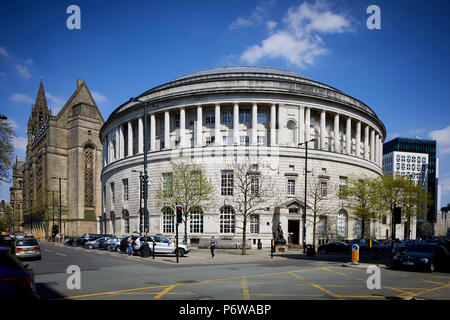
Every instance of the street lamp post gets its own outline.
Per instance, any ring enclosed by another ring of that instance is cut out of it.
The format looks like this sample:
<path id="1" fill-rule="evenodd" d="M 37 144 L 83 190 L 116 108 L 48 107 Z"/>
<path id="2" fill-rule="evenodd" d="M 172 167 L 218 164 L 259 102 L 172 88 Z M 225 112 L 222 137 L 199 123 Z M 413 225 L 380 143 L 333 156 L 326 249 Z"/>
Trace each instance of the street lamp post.
<path id="1" fill-rule="evenodd" d="M 306 253 L 306 220 L 307 214 L 306 216 L 307 198 L 307 173 L 308 173 L 307 169 L 308 149 L 308 143 L 317 140 L 314 138 L 307 141 L 298 144 L 299 146 L 304 144 L 305 146 L 305 176 L 304 197 L 304 201 L 303 220 L 302 227 L 303 239 L 302 243 L 303 247 L 303 253 Z"/>
<path id="2" fill-rule="evenodd" d="M 149 231 L 149 219 L 147 206 L 148 192 L 148 184 L 147 159 L 147 149 L 148 145 L 147 140 L 147 101 L 143 101 L 136 98 L 129 99 L 134 102 L 140 102 L 144 104 L 144 142 L 143 140 L 144 146 L 144 153 L 143 164 L 144 168 L 143 181 L 144 187 L 143 185 L 144 201 L 144 249 L 142 255 L 144 257 L 149 257 L 149 249 L 147 240 L 147 236 Z"/>
<path id="3" fill-rule="evenodd" d="M 139 173 L 140 186 L 139 187 L 139 232 L 141 236 L 143 235 L 143 231 L 144 231 L 142 215 L 143 215 L 142 208 L 142 191 L 143 179 L 143 175 L 142 171 L 134 170 L 132 170 L 132 172 Z"/>

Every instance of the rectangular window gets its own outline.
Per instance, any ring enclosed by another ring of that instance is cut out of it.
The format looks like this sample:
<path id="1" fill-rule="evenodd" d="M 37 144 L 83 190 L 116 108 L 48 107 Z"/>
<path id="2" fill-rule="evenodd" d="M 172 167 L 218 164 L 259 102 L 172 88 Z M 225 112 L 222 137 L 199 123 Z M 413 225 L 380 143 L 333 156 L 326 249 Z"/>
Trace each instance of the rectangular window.
<path id="1" fill-rule="evenodd" d="M 260 179 L 258 178 L 252 178 L 251 181 L 251 193 L 253 194 L 257 194 L 259 193 L 260 185 Z"/>
<path id="2" fill-rule="evenodd" d="M 287 183 L 287 195 L 295 195 L 295 180 L 288 180 Z"/>
<path id="3" fill-rule="evenodd" d="M 326 197 L 327 195 L 327 183 L 325 182 L 320 182 L 320 191 L 321 197 Z"/>
<path id="4" fill-rule="evenodd" d="M 206 137 L 206 146 L 208 146 L 213 145 L 215 141 L 215 137 L 213 136 L 211 137 Z"/>
<path id="5" fill-rule="evenodd" d="M 233 119 L 233 115 L 231 111 L 222 111 L 222 123 L 225 124 L 232 123 Z"/>
<path id="6" fill-rule="evenodd" d="M 210 125 L 215 123 L 215 113 L 213 112 L 208 112 L 207 114 L 206 112 L 205 119 L 205 124 L 210 124 Z"/>
<path id="7" fill-rule="evenodd" d="M 171 196 L 172 182 L 172 173 L 164 173 L 162 174 L 162 178 L 163 192 L 164 196 L 169 197 Z"/>
<path id="8" fill-rule="evenodd" d="M 250 109 L 248 108 L 241 108 L 239 111 L 239 122 L 242 123 L 249 123 L 250 121 Z"/>
<path id="9" fill-rule="evenodd" d="M 233 138 L 230 136 L 223 136 L 222 135 L 223 145 L 227 146 L 228 145 L 233 145 Z"/>
<path id="10" fill-rule="evenodd" d="M 250 215 L 250 233 L 259 233 L 260 228 L 259 227 L 259 215 L 254 214 L 256 215 Z"/>
<path id="11" fill-rule="evenodd" d="M 110 185 L 111 191 L 111 195 L 112 203 L 116 202 L 115 201 L 115 190 L 114 183 L 113 181 Z"/>
<path id="12" fill-rule="evenodd" d="M 123 187 L 123 201 L 128 201 L 128 179 L 122 179 Z"/>
<path id="13" fill-rule="evenodd" d="M 260 123 L 264 124 L 267 123 L 267 116 L 266 112 L 258 112 L 257 115 L 257 122 Z"/>
<path id="14" fill-rule="evenodd" d="M 249 146 L 249 136 L 240 136 L 240 145 L 243 146 Z"/>
<path id="15" fill-rule="evenodd" d="M 180 114 L 176 114 L 175 117 L 175 128 L 179 128 L 180 126 Z"/>
<path id="16" fill-rule="evenodd" d="M 339 180 L 339 192 L 341 192 L 345 191 L 345 190 L 347 186 L 347 177 L 340 177 Z M 341 199 L 346 199 L 346 197 L 342 195 L 338 197 Z"/>
<path id="17" fill-rule="evenodd" d="M 264 136 L 258 136 L 257 139 L 257 145 L 260 146 L 265 146 L 266 144 L 266 137 Z"/>
<path id="18" fill-rule="evenodd" d="M 221 195 L 225 196 L 232 195 L 233 195 L 233 171 L 231 170 L 223 170 L 221 173 Z"/>
<path id="19" fill-rule="evenodd" d="M 194 210 L 190 215 L 190 233 L 203 233 L 203 216 L 199 210 Z"/>

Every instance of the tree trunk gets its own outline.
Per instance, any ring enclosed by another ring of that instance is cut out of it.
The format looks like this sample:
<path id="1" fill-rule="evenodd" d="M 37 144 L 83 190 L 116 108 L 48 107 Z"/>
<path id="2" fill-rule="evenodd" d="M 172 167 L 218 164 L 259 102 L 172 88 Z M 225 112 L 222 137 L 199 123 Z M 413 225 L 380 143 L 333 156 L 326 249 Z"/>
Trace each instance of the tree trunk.
<path id="1" fill-rule="evenodd" d="M 243 225 L 243 234 L 241 254 L 244 255 L 246 255 L 246 228 L 247 222 L 247 218 L 244 214 Z"/>
<path id="2" fill-rule="evenodd" d="M 365 230 L 365 221 L 366 223 L 365 219 L 366 220 L 365 218 L 361 218 L 361 233 L 360 238 L 364 238 Z"/>

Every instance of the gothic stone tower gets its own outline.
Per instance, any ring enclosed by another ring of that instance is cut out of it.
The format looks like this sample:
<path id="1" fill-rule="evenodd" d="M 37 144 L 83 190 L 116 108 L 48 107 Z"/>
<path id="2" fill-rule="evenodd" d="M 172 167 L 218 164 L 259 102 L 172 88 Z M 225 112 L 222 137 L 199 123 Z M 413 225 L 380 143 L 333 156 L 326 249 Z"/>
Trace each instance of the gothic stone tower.
<path id="1" fill-rule="evenodd" d="M 52 214 L 48 214 L 54 198 L 49 201 L 53 191 L 59 204 L 59 189 L 61 180 L 61 194 L 62 222 L 59 230 L 69 236 L 80 235 L 84 233 L 95 233 L 97 229 L 96 222 L 96 216 L 101 216 L 101 185 L 100 181 L 102 150 L 102 146 L 99 139 L 99 131 L 104 121 L 102 116 L 84 80 L 77 79 L 77 88 L 56 116 L 52 116 L 47 106 L 44 89 L 41 81 L 36 101 L 28 125 L 28 143 L 24 177 L 25 189 L 24 199 L 26 206 L 24 211 L 25 225 L 25 230 L 50 236 L 53 222 Z M 56 211 L 55 224 L 59 226 L 59 207 Z"/>

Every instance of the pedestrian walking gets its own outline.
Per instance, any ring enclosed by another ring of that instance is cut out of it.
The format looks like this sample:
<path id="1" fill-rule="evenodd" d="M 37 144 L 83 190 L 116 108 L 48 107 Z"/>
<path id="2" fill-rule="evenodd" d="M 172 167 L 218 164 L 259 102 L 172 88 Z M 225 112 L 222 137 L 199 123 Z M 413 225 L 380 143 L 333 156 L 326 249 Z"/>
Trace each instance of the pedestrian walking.
<path id="1" fill-rule="evenodd" d="M 133 241 L 131 235 L 128 240 L 128 255 L 131 256 L 133 255 Z"/>
<path id="2" fill-rule="evenodd" d="M 60 234 L 59 233 L 55 235 L 57 236 L 54 238 L 56 238 L 56 242 L 59 242 L 60 240 Z"/>
<path id="3" fill-rule="evenodd" d="M 211 236 L 211 238 L 210 242 L 209 247 L 211 251 L 211 255 L 212 257 L 210 258 L 214 259 L 215 257 L 214 251 L 217 245 L 217 241 L 214 238 L 214 236 Z"/>

